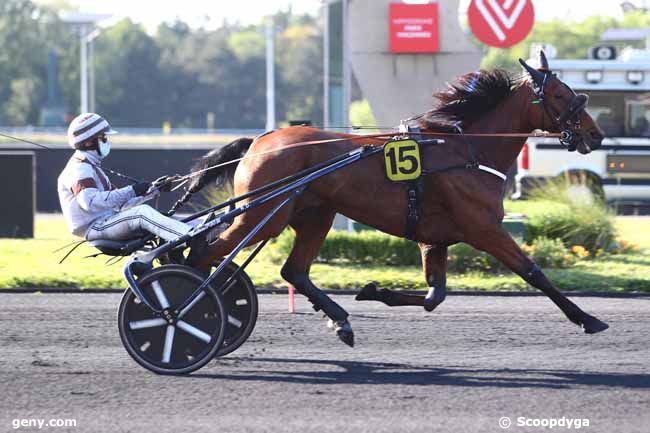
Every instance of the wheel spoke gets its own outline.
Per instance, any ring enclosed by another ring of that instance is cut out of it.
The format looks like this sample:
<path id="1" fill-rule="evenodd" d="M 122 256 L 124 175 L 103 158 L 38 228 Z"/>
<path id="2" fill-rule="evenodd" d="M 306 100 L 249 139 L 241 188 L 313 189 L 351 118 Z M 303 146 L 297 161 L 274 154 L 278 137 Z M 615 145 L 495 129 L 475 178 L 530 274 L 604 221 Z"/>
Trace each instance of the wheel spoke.
<path id="1" fill-rule="evenodd" d="M 174 336 L 175 332 L 175 327 L 172 325 L 168 325 L 167 327 L 163 352 L 162 361 L 164 363 L 169 363 L 171 358 L 172 349 Z"/>
<path id="2" fill-rule="evenodd" d="M 184 321 L 179 320 L 177 323 L 178 327 L 186 332 L 207 343 L 211 342 L 211 336 L 205 332 Z"/>
<path id="3" fill-rule="evenodd" d="M 229 314 L 227 319 L 229 324 L 233 325 L 238 328 L 241 328 L 243 324 L 242 321 L 238 320 L 238 319 L 231 315 L 230 316 Z"/>
<path id="4" fill-rule="evenodd" d="M 154 319 L 149 319 L 129 322 L 129 326 L 132 330 L 149 328 L 161 326 L 165 325 L 167 323 L 165 319 L 161 318 L 156 318 Z"/>
<path id="5" fill-rule="evenodd" d="M 194 305 L 200 301 L 205 295 L 205 291 L 201 291 L 193 301 L 189 304 L 179 313 L 178 318 L 182 318 L 184 315 L 188 313 L 190 309 L 194 307 Z"/>
<path id="6" fill-rule="evenodd" d="M 163 309 L 166 309 L 170 307 L 170 304 L 167 298 L 164 293 L 159 281 L 156 280 L 151 283 L 152 286 L 155 294 L 159 303 Z"/>

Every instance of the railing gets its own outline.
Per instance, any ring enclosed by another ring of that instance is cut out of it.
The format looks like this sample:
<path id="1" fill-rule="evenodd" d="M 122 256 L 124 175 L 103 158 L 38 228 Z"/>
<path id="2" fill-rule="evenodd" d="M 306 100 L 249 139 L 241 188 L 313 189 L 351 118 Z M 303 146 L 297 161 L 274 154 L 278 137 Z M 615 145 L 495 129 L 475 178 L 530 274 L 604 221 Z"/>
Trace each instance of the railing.
<path id="1" fill-rule="evenodd" d="M 168 132 L 163 130 L 163 128 L 146 128 L 120 127 L 116 125 L 112 127 L 124 135 L 237 135 L 254 137 L 264 132 L 264 129 L 239 129 L 235 128 L 229 129 L 183 128 L 172 128 Z M 65 135 L 68 129 L 64 127 L 33 127 L 29 126 L 25 127 L 0 126 L 0 132 L 12 135 L 47 134 L 58 135 Z"/>

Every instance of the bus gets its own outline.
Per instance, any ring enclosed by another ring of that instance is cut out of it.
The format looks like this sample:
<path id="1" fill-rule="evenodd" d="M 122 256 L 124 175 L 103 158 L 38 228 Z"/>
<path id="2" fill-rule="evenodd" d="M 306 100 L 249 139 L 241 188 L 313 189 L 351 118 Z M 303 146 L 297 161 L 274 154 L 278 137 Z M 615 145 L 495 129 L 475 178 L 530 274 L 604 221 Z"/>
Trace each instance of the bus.
<path id="1" fill-rule="evenodd" d="M 599 197 L 617 205 L 650 202 L 650 49 L 625 48 L 617 56 L 615 46 L 599 46 L 591 49 L 592 58 L 581 60 L 549 59 L 549 66 L 563 81 L 578 93 L 585 93 L 590 97 L 587 110 L 603 131 L 606 137 L 601 148 L 587 155 L 567 151 L 556 139 L 544 138 L 528 138 L 518 158 L 513 199 L 524 197 L 530 189 L 544 180 L 559 179 L 567 182 L 572 194 L 590 198 Z"/>

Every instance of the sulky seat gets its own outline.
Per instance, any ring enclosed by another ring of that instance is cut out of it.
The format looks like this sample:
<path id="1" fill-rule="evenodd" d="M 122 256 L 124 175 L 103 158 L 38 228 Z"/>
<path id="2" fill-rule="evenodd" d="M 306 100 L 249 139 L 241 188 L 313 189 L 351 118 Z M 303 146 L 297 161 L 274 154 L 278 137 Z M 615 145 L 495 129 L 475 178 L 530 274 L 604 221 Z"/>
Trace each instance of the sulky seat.
<path id="1" fill-rule="evenodd" d="M 135 251 L 143 247 L 147 240 L 146 238 L 135 238 L 137 239 L 119 240 L 97 239 L 89 242 L 90 245 L 96 248 L 104 254 L 112 256 L 127 256 L 131 254 Z"/>

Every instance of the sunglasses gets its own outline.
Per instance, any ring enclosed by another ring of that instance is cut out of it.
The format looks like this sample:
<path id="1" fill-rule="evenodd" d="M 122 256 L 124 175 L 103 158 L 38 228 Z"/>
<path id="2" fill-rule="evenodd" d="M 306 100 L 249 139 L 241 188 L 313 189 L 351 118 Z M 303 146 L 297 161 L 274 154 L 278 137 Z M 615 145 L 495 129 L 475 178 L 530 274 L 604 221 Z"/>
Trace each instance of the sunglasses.
<path id="1" fill-rule="evenodd" d="M 101 141 L 102 143 L 106 143 L 108 141 L 108 137 L 104 134 L 100 136 L 99 135 L 98 140 Z"/>

